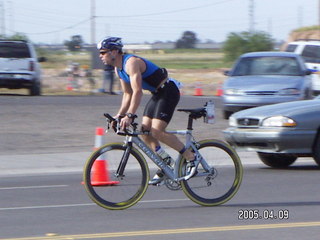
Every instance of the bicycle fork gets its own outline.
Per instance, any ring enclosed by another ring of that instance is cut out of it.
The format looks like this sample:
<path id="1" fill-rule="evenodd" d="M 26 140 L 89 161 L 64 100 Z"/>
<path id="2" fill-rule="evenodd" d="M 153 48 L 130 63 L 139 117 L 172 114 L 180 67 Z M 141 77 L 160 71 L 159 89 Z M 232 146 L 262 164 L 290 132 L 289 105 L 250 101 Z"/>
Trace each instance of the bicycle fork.
<path id="1" fill-rule="evenodd" d="M 117 170 L 115 174 L 116 177 L 120 177 L 121 178 L 125 177 L 124 172 L 125 168 L 127 164 L 128 160 L 131 150 L 132 146 L 132 142 L 129 142 L 125 145 L 127 146 L 126 149 L 123 154 Z"/>

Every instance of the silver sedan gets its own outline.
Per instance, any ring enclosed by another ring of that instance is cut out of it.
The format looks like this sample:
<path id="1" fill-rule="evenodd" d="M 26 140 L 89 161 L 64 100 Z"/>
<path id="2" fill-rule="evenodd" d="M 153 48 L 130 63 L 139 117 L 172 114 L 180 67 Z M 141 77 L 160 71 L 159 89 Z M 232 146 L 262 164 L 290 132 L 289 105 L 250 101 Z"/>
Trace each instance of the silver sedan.
<path id="1" fill-rule="evenodd" d="M 302 57 L 293 53 L 283 52 L 256 52 L 244 54 L 239 57 L 233 68 L 225 74 L 229 77 L 223 84 L 223 93 L 222 97 L 224 118 L 226 119 L 234 112 L 248 108 L 271 104 L 307 99 L 311 99 L 312 95 L 312 90 L 311 71 L 307 69 Z"/>
<path id="2" fill-rule="evenodd" d="M 243 110 L 233 114 L 229 119 L 229 127 L 223 131 L 226 141 L 236 148 L 251 151 L 256 151 L 262 162 L 269 166 L 279 168 L 286 167 L 293 163 L 299 157 L 312 157 L 320 167 L 320 96 L 313 100 L 297 101 L 270 105 Z"/>

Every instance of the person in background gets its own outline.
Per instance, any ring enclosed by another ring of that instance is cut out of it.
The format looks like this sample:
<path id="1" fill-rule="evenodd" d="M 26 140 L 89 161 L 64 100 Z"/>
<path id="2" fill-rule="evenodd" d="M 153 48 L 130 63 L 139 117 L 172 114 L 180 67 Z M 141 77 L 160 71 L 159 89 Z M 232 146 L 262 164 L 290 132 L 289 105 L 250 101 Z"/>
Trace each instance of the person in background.
<path id="1" fill-rule="evenodd" d="M 114 66 L 107 64 L 106 63 L 104 70 L 104 77 L 103 82 L 102 91 L 109 94 L 113 95 L 117 94 L 113 91 L 114 79 Z M 108 90 L 105 89 L 109 88 L 108 89 Z M 107 86 L 108 84 L 108 88 Z"/>
<path id="2" fill-rule="evenodd" d="M 85 76 L 88 81 L 90 86 L 91 93 L 92 91 L 93 93 L 95 86 L 96 83 L 93 75 L 92 69 L 90 69 L 88 65 L 84 65 L 83 67 L 84 73 L 84 78 Z"/>

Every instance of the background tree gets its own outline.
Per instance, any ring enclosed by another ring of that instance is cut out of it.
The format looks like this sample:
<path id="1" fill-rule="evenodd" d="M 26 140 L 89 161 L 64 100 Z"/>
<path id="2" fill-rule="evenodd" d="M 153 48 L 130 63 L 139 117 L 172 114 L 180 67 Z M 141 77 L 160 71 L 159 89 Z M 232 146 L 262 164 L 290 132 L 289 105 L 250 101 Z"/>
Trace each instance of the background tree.
<path id="1" fill-rule="evenodd" d="M 223 51 L 225 55 L 225 61 L 231 62 L 237 59 L 241 54 L 249 52 L 262 51 L 269 51 L 273 50 L 274 45 L 274 41 L 268 33 L 262 32 L 252 32 L 254 33 L 246 32 L 237 33 L 231 32 L 228 36 L 226 41 L 223 47 Z"/>
<path id="2" fill-rule="evenodd" d="M 176 44 L 176 48 L 195 48 L 195 44 L 199 41 L 198 40 L 196 36 L 196 33 L 195 33 L 191 31 L 185 31 L 180 39 L 177 40 Z"/>
<path id="3" fill-rule="evenodd" d="M 65 41 L 64 44 L 70 51 L 79 51 L 82 47 L 83 43 L 84 43 L 81 35 L 75 35 L 71 37 L 71 41 Z"/>
<path id="4" fill-rule="evenodd" d="M 16 40 L 20 40 L 29 41 L 28 37 L 25 34 L 21 33 L 16 33 L 13 35 L 9 36 L 5 36 L 0 34 L 0 39 Z"/>

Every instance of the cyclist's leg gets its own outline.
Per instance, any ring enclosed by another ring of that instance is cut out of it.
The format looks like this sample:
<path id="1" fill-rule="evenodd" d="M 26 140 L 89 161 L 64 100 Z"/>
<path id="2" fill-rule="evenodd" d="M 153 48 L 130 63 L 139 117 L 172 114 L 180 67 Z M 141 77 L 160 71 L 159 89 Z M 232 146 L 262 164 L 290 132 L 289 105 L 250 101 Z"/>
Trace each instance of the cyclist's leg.
<path id="1" fill-rule="evenodd" d="M 152 137 L 156 139 L 170 147 L 179 152 L 188 160 L 194 160 L 194 155 L 191 151 L 191 150 L 183 148 L 185 147 L 185 146 L 176 135 L 166 132 L 166 128 L 168 124 L 164 121 L 159 119 L 152 119 L 152 123 L 151 132 Z M 185 150 L 185 151 L 182 150 L 186 149 Z"/>
<path id="2" fill-rule="evenodd" d="M 185 148 L 185 146 L 176 135 L 166 132 L 165 130 L 168 124 L 165 122 L 159 119 L 153 119 L 152 122 L 151 133 L 153 137 L 159 140 L 163 143 L 167 145 L 177 151 L 185 158 L 188 163 L 186 167 L 187 167 L 187 174 L 193 176 L 196 172 L 195 160 L 195 156 L 193 152 L 189 149 Z"/>
<path id="3" fill-rule="evenodd" d="M 143 135 L 143 139 L 152 149 L 156 149 L 156 147 L 160 145 L 159 141 L 163 143 L 177 151 L 182 153 L 183 157 L 189 161 L 190 161 L 194 160 L 194 154 L 192 153 L 190 149 L 185 149 L 183 144 L 176 135 L 166 132 L 166 128 L 168 124 L 168 123 L 159 119 L 151 119 L 148 117 L 144 116 L 142 122 L 142 130 L 145 131 L 150 131 L 151 135 Z"/>
<path id="4" fill-rule="evenodd" d="M 146 142 L 151 149 L 155 150 L 157 146 L 161 145 L 160 144 L 158 140 L 154 138 L 151 134 L 147 135 L 142 135 L 142 139 Z M 141 130 L 144 131 L 151 132 L 152 120 L 152 119 L 146 116 L 143 116 L 142 121 L 142 126 Z"/>
<path id="5" fill-rule="evenodd" d="M 149 146 L 151 148 L 158 153 L 161 158 L 169 165 L 172 161 L 171 157 L 161 148 L 159 140 L 156 135 L 154 129 L 158 127 L 154 125 L 155 117 L 166 116 L 166 121 L 162 121 L 161 131 L 165 131 L 166 128 L 172 116 L 174 109 L 176 105 L 179 100 L 179 96 L 176 100 L 173 105 L 173 107 L 171 103 L 169 115 L 167 112 L 161 112 L 161 109 L 168 110 L 167 106 L 164 106 L 165 102 L 161 101 L 163 97 L 163 91 L 153 94 L 151 98 L 148 102 L 145 108 L 142 121 L 142 131 L 147 131 L 151 134 L 142 136 L 143 139 Z M 149 184 L 153 185 L 157 185 L 163 181 L 165 174 L 160 168 L 149 182 Z"/>
<path id="6" fill-rule="evenodd" d="M 182 154 L 184 158 L 189 161 L 193 161 L 195 159 L 194 155 L 190 150 L 185 148 L 184 144 L 180 141 L 176 135 L 166 132 L 166 128 L 171 120 L 174 113 L 176 107 L 180 99 L 180 94 L 179 90 L 173 82 L 169 82 L 165 87 L 161 89 L 157 92 L 152 95 L 152 97 L 147 104 L 144 112 L 143 123 L 143 127 L 148 129 L 151 134 L 145 138 L 146 143 L 150 145 L 154 149 L 160 145 L 159 141 L 174 149 Z M 164 175 L 159 172 L 156 177 L 155 175 L 156 181 L 160 181 L 159 175 Z M 194 164 L 190 164 L 190 170 L 195 168 Z"/>
<path id="7" fill-rule="evenodd" d="M 166 128 L 171 120 L 174 113 L 176 107 L 180 99 L 180 93 L 178 88 L 173 82 L 169 82 L 165 87 L 161 89 L 157 92 L 152 95 L 152 97 L 146 106 L 144 113 L 144 119 L 143 126 L 149 129 L 153 138 L 145 139 L 150 144 L 157 145 L 159 142 L 155 140 L 158 140 L 179 152 L 188 160 L 194 160 L 194 155 L 190 150 L 186 150 L 183 143 L 178 139 L 176 135 L 172 134 L 166 132 Z"/>
<path id="8" fill-rule="evenodd" d="M 157 147 L 160 147 L 160 144 L 158 140 L 154 138 L 151 134 L 147 135 L 142 135 L 142 137 L 145 142 L 149 147 L 155 151 L 156 151 Z M 158 169 L 154 176 L 149 182 L 150 185 L 156 185 L 162 182 L 164 178 L 164 172 L 160 169 Z M 149 131 L 150 133 L 151 127 L 152 119 L 146 116 L 143 116 L 142 123 L 142 131 Z"/>
<path id="9" fill-rule="evenodd" d="M 175 101 L 171 102 L 167 100 L 163 101 L 163 97 L 164 97 L 162 92 L 158 93 L 154 93 L 145 108 L 142 121 L 142 131 L 148 131 L 151 133 L 148 135 L 143 135 L 143 139 L 152 149 L 156 151 L 160 148 L 160 144 L 159 140 L 157 132 L 163 133 L 165 130 L 172 117 L 175 107 L 179 100 L 179 96 Z M 155 124 L 157 120 L 161 124 Z"/>

